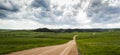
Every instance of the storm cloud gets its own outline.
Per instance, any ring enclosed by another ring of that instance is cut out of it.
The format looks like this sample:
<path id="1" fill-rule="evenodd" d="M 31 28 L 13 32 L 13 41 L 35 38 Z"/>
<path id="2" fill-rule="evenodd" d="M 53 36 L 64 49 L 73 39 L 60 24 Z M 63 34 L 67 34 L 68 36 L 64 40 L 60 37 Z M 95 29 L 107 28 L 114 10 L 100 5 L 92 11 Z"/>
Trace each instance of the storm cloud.
<path id="1" fill-rule="evenodd" d="M 4 18 L 8 16 L 6 15 L 8 15 L 15 12 L 19 11 L 19 7 L 17 7 L 12 1 L 6 0 L 2 0 L 4 1 L 0 1 L 0 18 Z"/>
<path id="2" fill-rule="evenodd" d="M 39 8 L 40 7 L 46 10 L 50 10 L 50 1 L 48 0 L 34 0 L 31 5 L 34 7 Z"/>
<path id="3" fill-rule="evenodd" d="M 20 27 L 24 29 L 24 27 L 27 27 L 28 29 L 35 28 L 43 27 L 54 28 L 107 28 L 109 27 L 114 28 L 112 27 L 113 25 L 115 29 L 116 28 L 120 27 L 120 26 L 117 25 L 120 24 L 120 4 L 118 3 L 112 4 L 114 3 L 109 3 L 108 0 L 76 0 L 28 0 L 0 0 L 0 28 L 4 28 L 12 26 L 10 27 L 12 28 L 16 28 L 15 24 L 13 23 L 19 24 L 18 27 Z M 29 24 L 23 27 L 21 26 L 24 24 L 26 24 L 24 23 Z M 29 22 L 26 22 L 27 21 Z M 35 27 L 32 27 L 33 26 Z"/>
<path id="4" fill-rule="evenodd" d="M 120 15 L 120 7 L 116 6 L 109 6 L 109 3 L 108 2 L 102 3 L 102 0 L 93 0 L 90 7 L 87 9 L 87 16 L 90 17 L 91 17 L 92 21 L 96 23 L 109 23 L 120 22 L 120 17 L 119 19 Z"/>

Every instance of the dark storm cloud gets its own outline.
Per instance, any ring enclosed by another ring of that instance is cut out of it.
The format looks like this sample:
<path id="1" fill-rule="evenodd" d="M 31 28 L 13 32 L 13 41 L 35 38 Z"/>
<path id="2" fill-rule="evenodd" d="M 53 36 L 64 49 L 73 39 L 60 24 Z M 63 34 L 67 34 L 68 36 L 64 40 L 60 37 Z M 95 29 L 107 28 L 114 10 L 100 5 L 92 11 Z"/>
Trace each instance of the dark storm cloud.
<path id="1" fill-rule="evenodd" d="M 62 16 L 62 14 L 59 10 L 60 14 L 59 12 L 58 14 L 53 12 L 54 13 L 43 11 L 39 13 L 34 14 L 36 15 L 34 16 L 38 19 L 34 20 L 36 21 L 43 24 L 52 25 L 75 25 L 76 23 L 76 21 L 74 17 L 70 17 L 72 16 L 69 14 L 59 19 L 56 19 L 60 16 Z M 57 12 L 58 12 L 58 11 L 57 10 Z M 63 19 L 64 18 L 66 19 Z"/>
<path id="2" fill-rule="evenodd" d="M 7 17 L 7 15 L 12 13 L 15 12 L 19 11 L 19 9 L 15 4 L 10 1 L 6 0 L 2 0 L 4 1 L 0 1 L 0 19 L 2 19 L 6 17 Z"/>
<path id="3" fill-rule="evenodd" d="M 52 5 L 52 7 L 50 8 L 50 3 L 48 3 L 48 0 L 35 0 L 32 2 L 32 6 L 36 8 L 43 8 L 42 11 L 35 13 L 34 16 L 36 17 L 36 21 L 43 24 L 52 25 L 75 25 L 76 23 L 76 21 L 74 15 L 77 15 L 77 13 L 76 9 L 67 13 L 66 15 L 63 15 L 64 12 L 67 12 L 63 10 L 67 8 L 67 6 L 65 5 L 60 7 L 57 5 Z M 48 10 L 47 11 L 43 9 L 46 9 L 52 9 L 48 11 Z M 57 17 L 62 17 L 60 19 Z M 71 6 L 74 8 L 77 8 L 75 7 Z M 59 8 L 61 9 L 58 9 Z M 71 14 L 72 13 L 74 14 Z"/>
<path id="4" fill-rule="evenodd" d="M 0 18 L 2 18 L 6 17 L 6 15 L 0 12 Z"/>
<path id="5" fill-rule="evenodd" d="M 8 2 L 1 3 L 0 1 L 0 10 L 2 10 L 14 12 L 18 11 L 18 10 L 17 6 L 12 3 L 13 2 L 8 1 Z M 5 3 L 10 3 L 8 4 L 12 6 L 11 7 L 7 7 L 7 4 Z"/>
<path id="6" fill-rule="evenodd" d="M 50 10 L 50 7 L 49 0 L 35 0 L 32 2 L 32 6 L 37 8 L 42 7 L 47 10 Z"/>
<path id="7" fill-rule="evenodd" d="M 52 12 L 57 16 L 62 16 L 64 11 L 59 10 L 56 10 Z"/>
<path id="8" fill-rule="evenodd" d="M 116 22 L 120 21 L 120 20 L 116 19 L 119 17 L 120 17 L 120 7 L 111 6 L 110 7 L 108 3 L 102 3 L 102 0 L 93 0 L 90 7 L 88 8 L 87 13 L 88 17 L 91 17 L 92 21 L 98 23 L 109 23 Z"/>

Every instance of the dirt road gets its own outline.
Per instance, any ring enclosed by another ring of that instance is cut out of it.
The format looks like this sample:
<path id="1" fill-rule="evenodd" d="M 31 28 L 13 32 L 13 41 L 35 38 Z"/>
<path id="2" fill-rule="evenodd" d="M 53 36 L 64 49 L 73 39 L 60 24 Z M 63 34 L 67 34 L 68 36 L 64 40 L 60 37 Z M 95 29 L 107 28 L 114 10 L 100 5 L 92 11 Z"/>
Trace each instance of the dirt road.
<path id="1" fill-rule="evenodd" d="M 77 35 L 76 34 L 73 38 L 73 40 L 72 40 L 67 43 L 59 45 L 52 46 L 44 47 L 35 48 L 27 50 L 20 51 L 11 53 L 9 54 L 5 54 L 8 55 L 78 55 L 78 53 L 76 45 L 76 40 L 75 40 Z"/>

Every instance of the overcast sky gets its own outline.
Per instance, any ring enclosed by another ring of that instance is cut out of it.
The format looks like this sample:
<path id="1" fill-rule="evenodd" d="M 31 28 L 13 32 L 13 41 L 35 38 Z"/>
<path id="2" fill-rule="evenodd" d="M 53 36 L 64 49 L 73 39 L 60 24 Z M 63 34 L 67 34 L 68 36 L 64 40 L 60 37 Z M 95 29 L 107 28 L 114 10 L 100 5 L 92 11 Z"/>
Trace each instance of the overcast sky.
<path id="1" fill-rule="evenodd" d="M 52 28 L 120 28 L 120 1 L 118 0 L 112 1 L 114 0 L 0 0 L 0 29 L 28 29 L 45 28 L 43 27 Z"/>

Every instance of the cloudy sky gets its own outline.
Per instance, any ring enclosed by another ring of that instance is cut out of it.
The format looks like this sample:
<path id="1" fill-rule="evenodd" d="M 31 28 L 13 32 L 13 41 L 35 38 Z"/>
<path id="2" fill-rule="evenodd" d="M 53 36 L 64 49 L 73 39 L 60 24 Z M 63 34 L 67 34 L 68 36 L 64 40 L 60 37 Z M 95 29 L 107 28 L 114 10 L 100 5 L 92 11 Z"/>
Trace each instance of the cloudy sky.
<path id="1" fill-rule="evenodd" d="M 118 0 L 0 0 L 0 29 L 28 29 L 45 28 L 43 27 L 52 28 L 120 28 L 120 1 Z"/>

